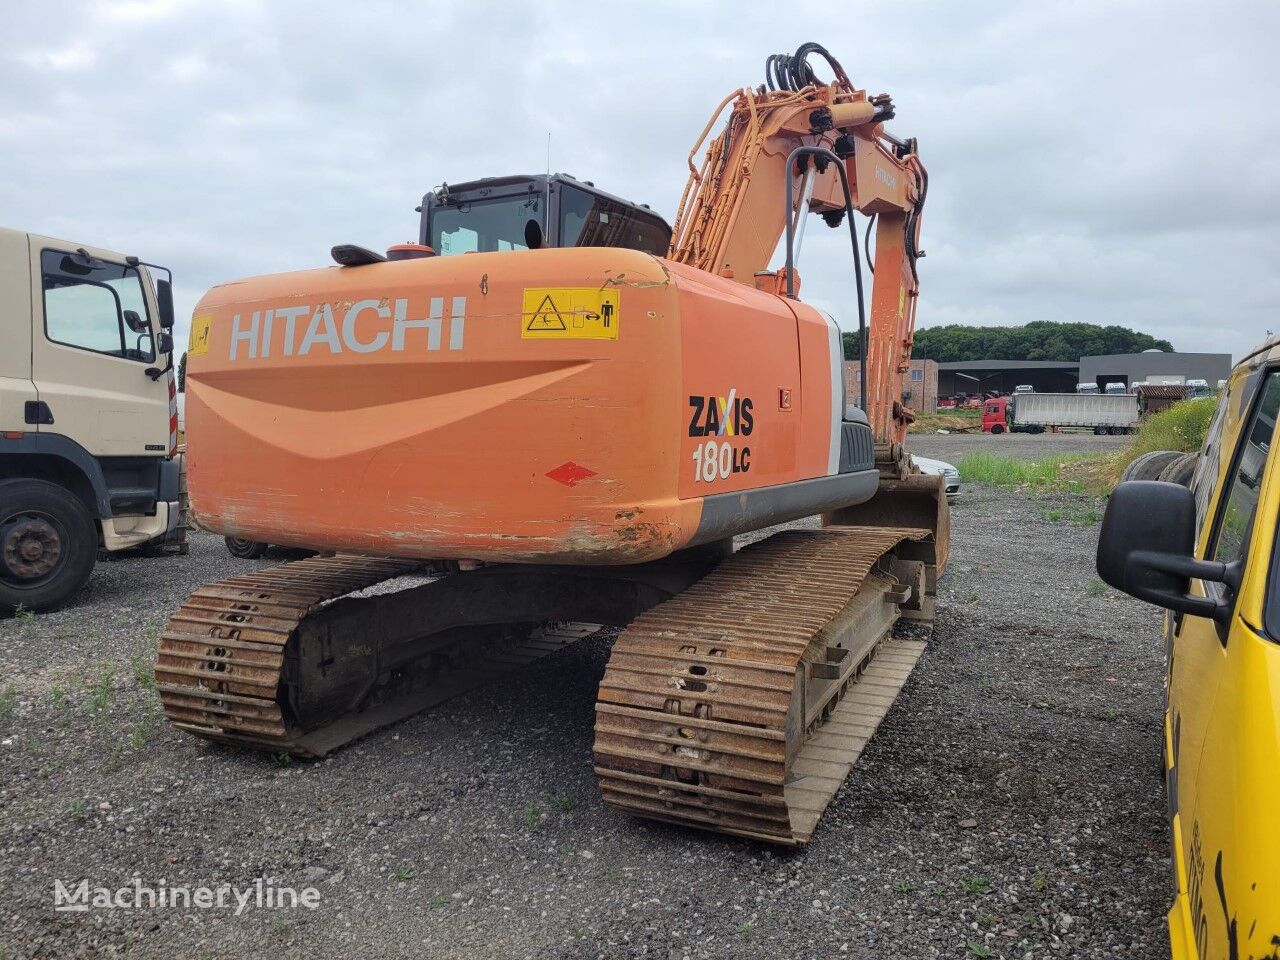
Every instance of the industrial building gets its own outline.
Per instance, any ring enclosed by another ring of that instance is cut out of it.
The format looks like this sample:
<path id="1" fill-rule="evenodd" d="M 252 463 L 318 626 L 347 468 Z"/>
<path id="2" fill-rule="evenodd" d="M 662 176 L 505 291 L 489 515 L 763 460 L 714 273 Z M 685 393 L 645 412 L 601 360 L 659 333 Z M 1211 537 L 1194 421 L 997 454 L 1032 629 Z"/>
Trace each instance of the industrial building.
<path id="1" fill-rule="evenodd" d="M 903 400 L 906 406 L 918 413 L 935 413 L 937 408 L 939 376 L 938 372 L 939 364 L 932 360 L 911 360 L 904 388 Z M 857 403 L 860 395 L 860 366 L 858 361 L 845 361 L 846 403 Z"/>
<path id="2" fill-rule="evenodd" d="M 1141 353 L 1081 357 L 1079 361 L 984 360 L 947 362 L 919 359 L 911 361 L 903 398 L 906 405 L 918 413 L 936 413 L 938 398 L 987 393 L 1012 394 L 1018 385 L 1030 385 L 1037 393 L 1073 393 L 1080 382 L 1096 383 L 1101 391 L 1108 383 L 1121 382 L 1125 387 L 1157 377 L 1180 377 L 1184 380 L 1205 380 L 1211 388 L 1230 374 L 1231 362 L 1230 354 L 1150 351 Z M 845 361 L 846 402 L 856 403 L 859 396 L 860 370 L 858 361 Z"/>
<path id="3" fill-rule="evenodd" d="M 1080 363 L 1075 362 L 1012 360 L 991 359 L 985 360 L 938 363 L 937 396 L 948 397 L 960 394 L 996 392 L 1010 395 L 1018 385 L 1029 384 L 1038 392 L 1074 392 L 1079 378 Z"/>
<path id="4" fill-rule="evenodd" d="M 1079 382 L 1096 383 L 1101 390 L 1109 383 L 1120 382 L 1127 388 L 1135 383 L 1149 381 L 1154 377 L 1179 377 L 1185 380 L 1205 380 L 1211 388 L 1229 376 L 1232 365 L 1230 353 L 1184 353 L 1153 350 L 1139 353 L 1082 357 L 1079 367 Z"/>

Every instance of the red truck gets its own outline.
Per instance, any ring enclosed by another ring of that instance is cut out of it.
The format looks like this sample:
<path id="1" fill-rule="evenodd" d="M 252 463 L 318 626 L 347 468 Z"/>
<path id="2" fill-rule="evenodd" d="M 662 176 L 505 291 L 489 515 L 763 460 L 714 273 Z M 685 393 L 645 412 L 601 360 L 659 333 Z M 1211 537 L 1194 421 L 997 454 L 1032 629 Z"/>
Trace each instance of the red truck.
<path id="1" fill-rule="evenodd" d="M 1078 394 L 1019 392 L 1010 397 L 996 397 L 984 401 L 982 408 L 982 431 L 994 434 L 1009 432 L 1042 433 L 1048 430 L 1056 431 L 1063 428 L 1090 429 L 1096 434 L 1126 434 L 1136 431 L 1138 416 L 1137 398 L 1131 394 Z"/>
<path id="2" fill-rule="evenodd" d="M 1009 418 L 1007 414 L 1008 401 L 1003 396 L 986 400 L 982 409 L 981 429 L 985 433 L 1000 434 L 1006 432 L 1009 428 Z"/>

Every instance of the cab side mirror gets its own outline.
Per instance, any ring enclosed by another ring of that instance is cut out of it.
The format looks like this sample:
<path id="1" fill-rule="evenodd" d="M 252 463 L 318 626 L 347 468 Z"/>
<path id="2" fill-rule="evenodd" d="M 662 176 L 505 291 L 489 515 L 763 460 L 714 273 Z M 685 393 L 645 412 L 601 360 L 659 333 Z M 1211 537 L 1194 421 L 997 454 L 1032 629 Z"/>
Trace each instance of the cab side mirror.
<path id="1" fill-rule="evenodd" d="M 156 294 L 159 313 L 159 324 L 162 329 L 169 330 L 175 326 L 175 316 L 171 281 L 162 279 L 156 281 Z"/>
<path id="2" fill-rule="evenodd" d="M 1112 493 L 1104 515 L 1096 559 L 1097 572 L 1104 582 L 1130 595 L 1163 608 L 1192 615 L 1222 619 L 1231 609 L 1228 602 L 1189 594 L 1191 578 L 1226 584 L 1233 590 L 1239 585 L 1239 565 L 1195 559 L 1194 553 L 1196 529 L 1194 495 L 1183 485 L 1154 481 L 1130 481 L 1118 485 Z"/>
<path id="3" fill-rule="evenodd" d="M 163 354 L 170 354 L 174 348 L 174 341 L 172 335 L 167 332 L 162 332 L 157 336 L 156 348 L 158 353 Z"/>

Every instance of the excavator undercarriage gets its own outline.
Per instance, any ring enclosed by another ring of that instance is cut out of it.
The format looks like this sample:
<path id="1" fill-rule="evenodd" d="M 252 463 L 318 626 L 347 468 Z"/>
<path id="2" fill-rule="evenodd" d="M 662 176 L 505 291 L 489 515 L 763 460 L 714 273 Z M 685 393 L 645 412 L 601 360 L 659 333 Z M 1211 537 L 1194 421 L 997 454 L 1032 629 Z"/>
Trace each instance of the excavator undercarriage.
<path id="1" fill-rule="evenodd" d="M 734 552 L 726 540 L 648 564 L 619 568 L 495 565 L 460 571 L 459 565 L 341 555 L 300 560 L 203 586 L 174 614 L 163 634 L 156 666 L 157 688 L 170 721 L 198 737 L 303 757 L 322 757 L 348 742 L 469 690 L 595 633 L 604 624 L 621 627 L 599 689 L 594 755 L 603 797 L 627 813 L 785 844 L 803 844 L 920 656 L 924 642 L 893 635 L 900 617 L 931 625 L 939 554 L 935 528 L 834 525 L 781 531 Z M 946 499 L 919 482 L 917 493 L 946 518 Z"/>

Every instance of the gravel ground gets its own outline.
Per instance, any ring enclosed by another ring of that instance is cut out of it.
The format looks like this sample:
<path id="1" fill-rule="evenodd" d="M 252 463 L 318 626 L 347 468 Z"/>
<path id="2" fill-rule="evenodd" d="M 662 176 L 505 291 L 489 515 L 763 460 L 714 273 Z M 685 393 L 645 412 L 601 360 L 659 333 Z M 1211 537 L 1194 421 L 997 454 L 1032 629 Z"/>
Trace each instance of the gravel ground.
<path id="1" fill-rule="evenodd" d="M 906 689 L 829 810 L 810 848 L 797 853 L 622 817 L 600 804 L 590 766 L 594 693 L 608 653 L 607 638 L 588 640 L 513 677 L 359 742 L 323 763 L 295 763 L 203 744 L 167 729 L 146 682 L 155 631 L 193 585 L 253 566 L 228 557 L 217 538 L 197 534 L 189 557 L 104 562 L 76 606 L 56 614 L 0 620 L 0 957 L 644 957 L 667 958 L 1163 957 L 1169 865 L 1158 764 L 1162 658 L 1155 612 L 1106 590 L 1091 571 L 1097 502 L 1083 498 L 1037 498 L 977 486 L 953 508 L 954 563 L 942 582 L 936 635 Z M 118 888 L 137 877 L 146 884 L 316 887 L 317 909 L 105 910 L 59 914 L 52 909 L 54 879 Z"/>

